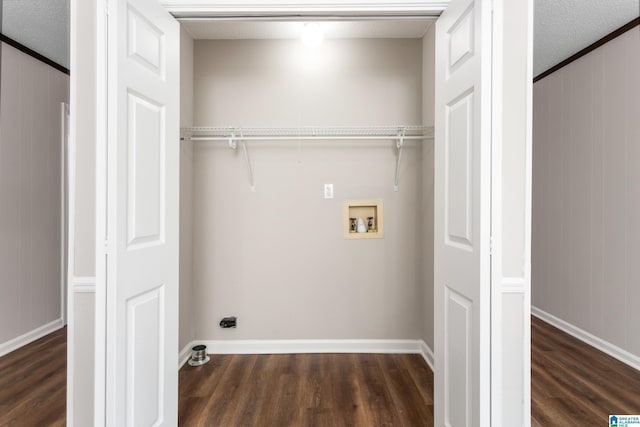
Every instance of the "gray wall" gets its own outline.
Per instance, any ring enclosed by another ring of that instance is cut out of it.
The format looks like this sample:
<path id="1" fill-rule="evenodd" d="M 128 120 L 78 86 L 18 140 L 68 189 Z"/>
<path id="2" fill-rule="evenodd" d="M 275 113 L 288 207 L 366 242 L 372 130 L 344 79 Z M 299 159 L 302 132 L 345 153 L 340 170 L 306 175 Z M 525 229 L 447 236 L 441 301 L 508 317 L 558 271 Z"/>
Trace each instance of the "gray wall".
<path id="1" fill-rule="evenodd" d="M 421 337 L 432 351 L 434 347 L 434 269 L 433 265 L 434 247 L 434 148 L 433 141 L 425 141 L 423 145 L 422 170 L 422 209 L 420 215 L 422 219 L 423 233 L 422 258 L 421 262 L 422 268 L 422 287 L 423 291 L 422 302 L 423 306 L 422 333 Z M 434 126 L 435 116 L 435 21 L 425 35 L 422 42 L 422 71 L 423 87 L 422 97 L 423 125 L 428 126 Z"/>
<path id="2" fill-rule="evenodd" d="M 199 142 L 194 145 L 193 210 L 193 307 L 196 338 L 201 339 L 223 339 L 420 338 L 423 331 L 422 217 L 422 144 L 409 142 L 403 160 L 399 192 L 393 192 L 395 157 L 392 142 L 305 142 L 300 143 L 249 143 L 257 190 L 250 193 L 246 169 L 239 152 L 230 151 L 224 144 Z M 422 40 L 371 40 L 327 40 L 320 50 L 305 51 L 298 41 L 195 41 L 194 125 L 297 126 L 322 125 L 386 125 L 422 123 Z M 345 240 L 342 235 L 342 200 L 383 198 L 385 213 L 385 238 L 381 240 Z M 220 330 L 218 320 L 225 315 L 238 315 L 239 327 L 233 330 Z M 336 199 L 323 200 L 322 184 L 334 183 Z"/>
<path id="3" fill-rule="evenodd" d="M 564 68 L 537 82 L 534 86 L 534 103 L 532 277 L 532 305 L 635 355 L 640 357 L 640 335 L 637 329 L 640 324 L 640 248 L 636 243 L 640 238 L 640 167 L 640 54 L 640 27 L 636 27 Z"/>
<path id="4" fill-rule="evenodd" d="M 69 76 L 3 43 L 1 48 L 0 165 L 0 268 L 3 283 L 0 287 L 0 355 L 62 326 L 62 277 L 63 201 L 62 165 L 63 147 L 61 102 L 68 102 Z"/>

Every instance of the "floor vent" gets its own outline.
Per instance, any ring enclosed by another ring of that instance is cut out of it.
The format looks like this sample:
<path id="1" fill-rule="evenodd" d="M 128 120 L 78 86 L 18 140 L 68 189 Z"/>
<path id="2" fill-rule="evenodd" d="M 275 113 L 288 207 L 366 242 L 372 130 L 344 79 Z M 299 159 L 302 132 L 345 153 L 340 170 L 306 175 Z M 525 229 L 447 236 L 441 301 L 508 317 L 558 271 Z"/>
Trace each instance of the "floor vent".
<path id="1" fill-rule="evenodd" d="M 199 366 L 204 364 L 208 362 L 210 358 L 207 354 L 205 345 L 197 345 L 192 347 L 192 351 L 191 358 L 188 362 L 190 366 Z"/>

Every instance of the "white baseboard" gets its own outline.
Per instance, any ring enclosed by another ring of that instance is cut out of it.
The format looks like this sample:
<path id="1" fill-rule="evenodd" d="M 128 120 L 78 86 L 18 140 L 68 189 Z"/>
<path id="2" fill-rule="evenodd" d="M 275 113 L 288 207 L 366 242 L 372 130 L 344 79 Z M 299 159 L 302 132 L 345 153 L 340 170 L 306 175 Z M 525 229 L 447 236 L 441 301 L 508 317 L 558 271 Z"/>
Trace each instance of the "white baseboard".
<path id="1" fill-rule="evenodd" d="M 603 352 L 640 371 L 640 357 L 625 350 L 569 323 L 536 307 L 531 306 L 531 313 L 535 316 L 557 328 Z"/>
<path id="2" fill-rule="evenodd" d="M 53 332 L 63 327 L 63 320 L 60 318 L 39 327 L 18 337 L 4 343 L 0 344 L 0 357 L 5 355 L 36 340 Z"/>
<path id="3" fill-rule="evenodd" d="M 420 354 L 433 372 L 433 352 L 423 340 L 194 340 L 183 347 L 179 354 L 179 367 L 183 366 L 190 358 L 192 347 L 198 344 L 207 345 L 207 354 L 270 354 L 335 353 L 374 353 L 389 354 L 393 353 Z"/>
<path id="4" fill-rule="evenodd" d="M 424 359 L 431 369 L 432 372 L 434 372 L 434 356 L 433 351 L 429 347 L 424 340 L 420 340 L 420 352 Z"/>
<path id="5" fill-rule="evenodd" d="M 304 353 L 420 353 L 420 345 L 418 340 L 212 340 L 200 342 L 207 346 L 208 353 L 215 354 L 281 354 Z"/>
<path id="6" fill-rule="evenodd" d="M 194 341 L 187 343 L 179 353 L 179 368 L 181 368 L 189 359 L 191 355 L 191 351 L 192 347 L 196 345 Z"/>

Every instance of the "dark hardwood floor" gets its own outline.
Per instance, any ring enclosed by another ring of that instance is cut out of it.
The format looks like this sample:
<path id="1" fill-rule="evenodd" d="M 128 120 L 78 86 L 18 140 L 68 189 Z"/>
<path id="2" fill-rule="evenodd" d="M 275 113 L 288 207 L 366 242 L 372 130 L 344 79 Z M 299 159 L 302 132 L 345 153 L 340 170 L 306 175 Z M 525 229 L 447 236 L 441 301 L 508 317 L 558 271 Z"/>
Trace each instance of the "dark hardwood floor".
<path id="1" fill-rule="evenodd" d="M 66 406 L 66 328 L 61 329 L 0 358 L 0 426 L 38 427 L 43 426 L 64 426 L 66 422 L 65 412 Z"/>
<path id="2" fill-rule="evenodd" d="M 185 365 L 180 371 L 179 410 L 180 426 L 416 426 L 433 424 L 433 375 L 419 355 L 337 354 L 297 354 L 293 355 L 215 355 L 208 364 L 195 368 Z M 608 414 L 640 414 L 640 372 L 556 329 L 536 318 L 532 318 L 532 426 L 591 426 L 606 425 Z M 66 397 L 66 327 L 0 358 L 0 426 L 64 426 Z"/>
<path id="3" fill-rule="evenodd" d="M 421 357 L 416 355 L 370 355 L 362 354 L 334 355 L 311 354 L 307 355 L 213 356 L 209 364 L 195 368 L 185 365 L 180 372 L 180 425 L 185 426 L 310 426 L 314 425 L 339 426 L 408 426 L 433 425 L 433 375 Z M 640 372 L 532 316 L 532 426 L 591 426 L 606 425 L 609 414 L 640 414 Z"/>
<path id="4" fill-rule="evenodd" d="M 532 316 L 532 403 L 532 426 L 597 426 L 608 425 L 608 414 L 640 414 L 640 372 Z"/>
<path id="5" fill-rule="evenodd" d="M 184 366 L 180 371 L 180 391 L 179 424 L 183 426 L 416 426 L 433 426 L 432 373 L 420 355 L 390 354 L 296 354 L 292 355 L 215 355 L 209 363 L 199 367 Z"/>

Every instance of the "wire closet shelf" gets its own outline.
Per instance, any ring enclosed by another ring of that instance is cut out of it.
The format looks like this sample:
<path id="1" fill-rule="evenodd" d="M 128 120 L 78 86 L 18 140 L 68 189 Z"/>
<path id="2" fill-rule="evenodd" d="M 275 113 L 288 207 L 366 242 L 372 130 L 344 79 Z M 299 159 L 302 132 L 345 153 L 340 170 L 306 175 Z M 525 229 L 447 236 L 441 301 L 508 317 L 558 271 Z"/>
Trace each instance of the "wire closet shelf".
<path id="1" fill-rule="evenodd" d="M 401 138 L 405 140 L 419 140 L 433 138 L 433 127 L 414 125 L 404 125 L 402 126 L 371 126 L 349 127 L 190 127 L 181 129 L 182 140 L 201 141 L 227 141 L 231 140 L 256 141 L 283 140 L 334 140 L 338 139 L 351 140 L 375 140 L 379 139 L 388 140 L 396 140 Z"/>
<path id="2" fill-rule="evenodd" d="M 398 191 L 400 168 L 404 142 L 408 140 L 420 140 L 433 139 L 433 127 L 417 125 L 407 125 L 403 126 L 376 126 L 354 127 L 190 127 L 181 129 L 182 141 L 226 141 L 231 149 L 236 149 L 239 141 L 241 144 L 248 173 L 251 191 L 255 191 L 253 171 L 247 148 L 246 141 L 291 141 L 314 140 L 320 141 L 341 140 L 358 140 L 365 141 L 380 140 L 395 141 L 396 149 L 396 164 L 394 184 L 394 191 Z"/>

